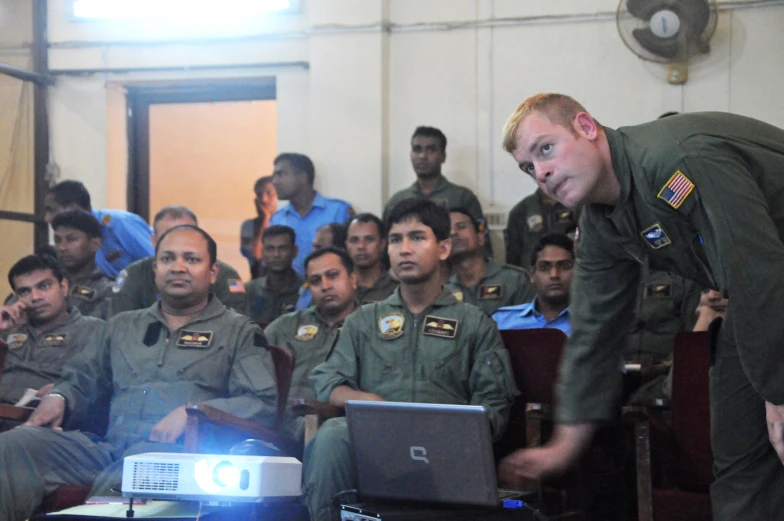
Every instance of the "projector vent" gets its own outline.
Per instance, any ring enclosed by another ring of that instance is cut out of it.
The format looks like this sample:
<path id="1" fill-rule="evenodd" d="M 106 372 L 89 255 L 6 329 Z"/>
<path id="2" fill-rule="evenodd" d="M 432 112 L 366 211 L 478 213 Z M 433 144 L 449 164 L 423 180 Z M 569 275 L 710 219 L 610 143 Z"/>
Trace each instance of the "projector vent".
<path id="1" fill-rule="evenodd" d="M 133 477 L 133 490 L 162 491 L 176 491 L 178 487 L 179 463 L 143 462 L 134 462 Z"/>

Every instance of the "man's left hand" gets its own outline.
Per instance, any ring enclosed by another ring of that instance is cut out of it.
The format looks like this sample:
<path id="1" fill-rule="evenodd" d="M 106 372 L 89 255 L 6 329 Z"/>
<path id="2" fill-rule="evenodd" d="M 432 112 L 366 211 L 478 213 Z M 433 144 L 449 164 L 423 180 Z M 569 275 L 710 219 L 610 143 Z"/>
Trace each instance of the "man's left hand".
<path id="1" fill-rule="evenodd" d="M 784 462 L 784 405 L 775 405 L 769 402 L 765 402 L 766 408 L 766 417 L 769 436 L 769 439 L 783 464 Z"/>
<path id="2" fill-rule="evenodd" d="M 153 426 L 149 438 L 150 441 L 166 443 L 176 443 L 177 439 L 184 433 L 187 423 L 187 416 L 184 405 L 175 409 Z"/>

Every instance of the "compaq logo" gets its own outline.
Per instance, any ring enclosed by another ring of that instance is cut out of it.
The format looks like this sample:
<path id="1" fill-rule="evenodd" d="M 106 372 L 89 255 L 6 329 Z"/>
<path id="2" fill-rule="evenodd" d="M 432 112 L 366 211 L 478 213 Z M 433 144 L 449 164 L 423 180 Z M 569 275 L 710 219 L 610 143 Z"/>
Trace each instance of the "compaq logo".
<path id="1" fill-rule="evenodd" d="M 429 461 L 427 458 L 427 451 L 424 447 L 418 446 L 410 446 L 410 455 L 412 460 L 422 461 L 429 465 Z"/>

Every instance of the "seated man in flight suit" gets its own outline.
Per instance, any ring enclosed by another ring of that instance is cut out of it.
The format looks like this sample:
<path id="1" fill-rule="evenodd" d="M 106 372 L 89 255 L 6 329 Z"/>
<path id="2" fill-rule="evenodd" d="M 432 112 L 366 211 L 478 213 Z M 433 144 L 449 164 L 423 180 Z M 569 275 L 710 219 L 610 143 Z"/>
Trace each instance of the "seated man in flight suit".
<path id="1" fill-rule="evenodd" d="M 69 284 L 63 268 L 57 260 L 47 255 L 29 255 L 19 260 L 9 271 L 8 278 L 17 300 L 14 304 L 0 308 L 0 338 L 7 343 L 9 348 L 0 378 L 0 403 L 13 405 L 19 401 L 27 389 L 36 389 L 43 392 L 60 377 L 64 363 L 81 350 L 90 339 L 99 336 L 104 323 L 100 319 L 83 316 L 78 309 L 67 305 Z M 0 431 L 16 425 L 0 420 Z"/>
<path id="2" fill-rule="evenodd" d="M 156 451 L 182 451 L 181 443 L 187 420 L 185 408 L 188 403 L 202 402 L 233 415 L 268 426 L 275 422 L 276 390 L 272 369 L 273 365 L 263 332 L 246 317 L 228 309 L 208 292 L 217 275 L 216 244 L 206 232 L 194 226 L 178 226 L 159 238 L 154 266 L 156 283 L 162 299 L 148 308 L 119 314 L 108 321 L 102 334 L 66 365 L 61 378 L 44 398 L 26 424 L 0 435 L 0 519 L 11 521 L 28 519 L 45 495 L 61 485 L 93 485 L 92 495 L 112 495 L 111 488 L 121 481 L 123 456 Z M 105 439 L 59 429 L 68 416 L 79 417 L 89 412 L 89 404 L 104 395 L 110 398 L 109 428 Z"/>
<path id="3" fill-rule="evenodd" d="M 446 209 L 427 199 L 410 199 L 399 202 L 390 212 L 388 219 L 389 254 L 392 268 L 400 280 L 400 287 L 388 299 L 363 306 L 347 317 L 334 350 L 325 362 L 314 369 L 311 378 L 318 399 L 342 407 L 347 400 L 364 400 L 456 404 L 485 406 L 489 416 L 492 435 L 496 439 L 502 436 L 516 391 L 508 353 L 504 347 L 494 321 L 478 308 L 459 301 L 440 284 L 439 263 L 448 257 L 450 250 L 450 219 Z M 356 487 L 356 477 L 351 464 L 346 418 L 333 418 L 324 423 L 306 449 L 304 476 L 304 494 L 313 521 L 330 521 L 332 499 L 338 492 Z"/>
<path id="4" fill-rule="evenodd" d="M 265 329 L 265 334 L 269 343 L 289 348 L 294 355 L 295 365 L 293 372 L 289 394 L 289 399 L 314 399 L 315 394 L 308 378 L 313 368 L 324 361 L 333 348 L 337 340 L 345 318 L 356 309 L 355 293 L 357 281 L 352 260 L 346 251 L 335 247 L 331 246 L 310 252 L 304 262 L 307 280 L 312 294 L 314 305 L 305 309 L 284 315 L 278 318 Z M 293 438 L 301 442 L 304 435 L 304 419 L 289 417 L 286 422 Z"/>

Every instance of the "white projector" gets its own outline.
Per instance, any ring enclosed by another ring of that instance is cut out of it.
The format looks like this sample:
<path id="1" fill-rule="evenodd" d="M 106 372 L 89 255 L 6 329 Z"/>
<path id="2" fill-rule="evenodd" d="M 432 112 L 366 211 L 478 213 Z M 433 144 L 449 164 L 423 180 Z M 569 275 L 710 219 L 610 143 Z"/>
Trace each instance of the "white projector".
<path id="1" fill-rule="evenodd" d="M 301 483 L 302 465 L 296 458 L 286 457 L 162 453 L 144 453 L 125 458 L 123 466 L 122 493 L 124 497 L 153 499 L 174 501 L 181 500 L 207 502 L 215 504 L 266 502 L 293 499 L 301 495 Z"/>

